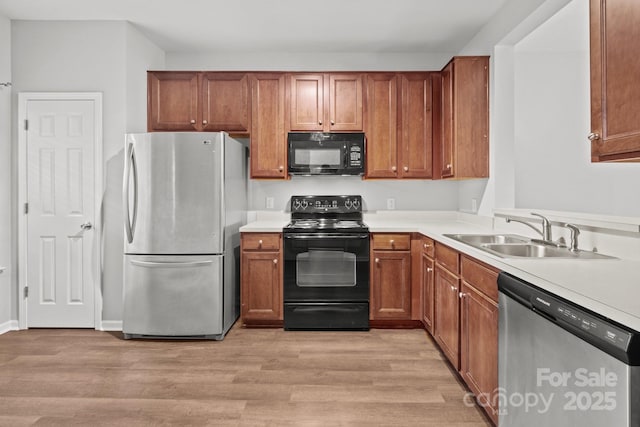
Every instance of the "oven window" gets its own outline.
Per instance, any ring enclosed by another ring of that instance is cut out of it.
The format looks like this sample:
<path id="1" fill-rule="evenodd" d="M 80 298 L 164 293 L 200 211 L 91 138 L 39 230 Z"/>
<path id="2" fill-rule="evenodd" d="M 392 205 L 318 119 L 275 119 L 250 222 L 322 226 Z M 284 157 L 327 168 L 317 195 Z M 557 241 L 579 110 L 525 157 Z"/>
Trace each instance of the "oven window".
<path id="1" fill-rule="evenodd" d="M 339 251 L 332 251 L 314 250 L 312 249 L 308 252 L 298 254 L 296 258 L 297 286 L 302 287 L 352 287 L 356 285 L 356 254 Z"/>
<path id="2" fill-rule="evenodd" d="M 341 167 L 341 149 L 319 149 L 315 148 L 313 149 L 295 149 L 295 153 L 294 156 L 296 165 L 325 166 Z"/>

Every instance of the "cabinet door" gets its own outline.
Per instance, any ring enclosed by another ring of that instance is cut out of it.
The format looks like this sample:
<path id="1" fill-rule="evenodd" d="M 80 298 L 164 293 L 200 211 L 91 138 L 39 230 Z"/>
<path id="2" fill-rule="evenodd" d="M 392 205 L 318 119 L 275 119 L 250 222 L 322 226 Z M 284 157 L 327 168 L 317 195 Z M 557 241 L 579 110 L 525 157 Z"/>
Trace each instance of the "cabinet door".
<path id="1" fill-rule="evenodd" d="M 449 360 L 456 369 L 459 369 L 459 279 L 437 264 L 435 267 L 434 286 L 434 299 L 435 303 L 434 310 L 434 337 Z"/>
<path id="2" fill-rule="evenodd" d="M 362 75 L 358 74 L 331 74 L 329 77 L 329 90 L 328 94 L 329 116 L 329 127 L 324 126 L 331 131 L 363 131 L 363 108 Z M 325 103 L 327 98 L 325 95 Z"/>
<path id="3" fill-rule="evenodd" d="M 592 161 L 600 161 L 639 160 L 640 156 L 640 88 L 640 24 L 640 2 L 631 0 L 619 1 L 591 0 L 591 103 Z"/>
<path id="4" fill-rule="evenodd" d="M 434 261 L 423 254 L 422 259 L 422 281 L 421 304 L 421 320 L 426 329 L 429 333 L 433 334 L 434 298 Z"/>
<path id="5" fill-rule="evenodd" d="M 242 256 L 241 314 L 244 324 L 255 321 L 282 320 L 282 276 L 280 256 L 280 252 L 257 252 L 243 251 Z"/>
<path id="6" fill-rule="evenodd" d="M 401 75 L 401 96 L 400 127 L 401 131 L 399 145 L 399 154 L 400 176 L 404 178 L 431 178 L 433 162 L 432 153 L 432 94 L 431 73 L 410 73 Z"/>
<path id="7" fill-rule="evenodd" d="M 397 166 L 397 93 L 398 79 L 396 74 L 390 73 L 376 73 L 367 75 L 366 92 L 366 123 L 367 149 L 366 178 L 394 178 L 398 177 Z"/>
<path id="8" fill-rule="evenodd" d="M 200 114 L 198 106 L 198 72 L 148 72 L 148 131 L 193 131 L 200 130 Z"/>
<path id="9" fill-rule="evenodd" d="M 250 120 L 250 105 L 248 76 L 244 73 L 201 73 L 202 131 L 220 131 L 248 133 Z"/>
<path id="10" fill-rule="evenodd" d="M 454 163 L 453 165 L 454 153 L 453 134 L 454 130 L 453 121 L 454 117 L 453 112 L 453 84 L 452 75 L 454 64 L 450 63 L 442 70 L 441 77 L 442 81 L 441 92 L 442 101 L 441 129 L 442 135 L 440 143 L 440 157 L 438 166 L 440 169 L 440 177 L 445 178 L 454 176 Z"/>
<path id="11" fill-rule="evenodd" d="M 251 178 L 286 178 L 286 138 L 284 129 L 285 113 L 285 76 L 281 73 L 261 73 L 251 75 L 252 101 L 251 100 L 252 111 L 250 148 Z"/>
<path id="12" fill-rule="evenodd" d="M 322 74 L 294 74 L 290 76 L 289 96 L 290 108 L 290 117 L 289 130 L 294 131 L 322 131 L 324 124 L 324 78 Z"/>
<path id="13" fill-rule="evenodd" d="M 461 360 L 460 372 L 468 386 L 476 396 L 493 396 L 498 386 L 498 305 L 487 298 L 480 292 L 463 281 L 461 299 L 461 346 L 460 350 Z M 491 405 L 497 403 L 488 400 L 480 402 L 495 423 L 497 423 L 497 406 Z"/>
<path id="14" fill-rule="evenodd" d="M 411 319 L 411 282 L 410 278 L 411 268 L 411 255 L 409 251 L 372 251 L 372 257 L 374 261 L 372 265 L 371 296 L 370 307 L 371 311 L 370 316 L 372 320 L 390 319 L 407 320 Z"/>

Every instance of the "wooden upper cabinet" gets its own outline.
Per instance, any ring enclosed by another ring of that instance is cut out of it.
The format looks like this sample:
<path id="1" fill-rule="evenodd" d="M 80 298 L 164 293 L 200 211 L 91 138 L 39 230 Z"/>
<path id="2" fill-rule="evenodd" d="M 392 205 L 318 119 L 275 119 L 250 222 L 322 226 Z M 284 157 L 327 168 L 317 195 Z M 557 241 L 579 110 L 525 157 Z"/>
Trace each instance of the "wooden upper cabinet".
<path id="1" fill-rule="evenodd" d="M 251 178 L 286 178 L 286 137 L 284 128 L 285 122 L 285 75 L 281 73 L 257 73 L 251 75 L 251 133 L 250 146 Z"/>
<path id="2" fill-rule="evenodd" d="M 147 126 L 149 131 L 192 131 L 199 130 L 200 116 L 198 96 L 198 72 L 147 72 L 148 88 L 147 97 L 148 121 Z"/>
<path id="3" fill-rule="evenodd" d="M 362 131 L 362 104 L 363 100 L 362 89 L 362 74 L 356 74 L 346 73 L 344 74 L 291 74 L 289 82 L 289 103 L 290 107 L 289 130 L 294 131 Z"/>
<path id="4" fill-rule="evenodd" d="M 188 72 L 158 71 L 149 71 L 148 76 L 148 131 L 223 131 L 246 134 L 249 132 L 250 120 L 250 105 L 248 77 L 246 73 Z"/>
<path id="5" fill-rule="evenodd" d="M 369 73 L 366 77 L 366 117 L 365 132 L 367 137 L 366 164 L 366 178 L 396 178 L 398 174 L 397 113 L 398 91 L 398 76 L 394 73 Z"/>
<path id="6" fill-rule="evenodd" d="M 591 145 L 592 161 L 640 161 L 640 42 L 640 3 L 636 0 L 590 0 L 591 84 Z"/>
<path id="7" fill-rule="evenodd" d="M 206 131 L 222 131 L 244 133 L 249 133 L 250 121 L 250 103 L 248 74 L 244 73 L 201 73 L 201 91 L 202 113 L 201 130 Z"/>
<path id="8" fill-rule="evenodd" d="M 441 178 L 480 178 L 489 176 L 489 99 L 488 95 L 489 69 L 489 58 L 485 56 L 456 57 L 441 71 L 441 128 L 442 134 L 438 149 L 439 156 L 436 160 L 437 169 Z"/>
<path id="9" fill-rule="evenodd" d="M 432 73 L 370 73 L 366 75 L 365 130 L 367 137 L 367 178 L 432 178 L 433 159 L 432 154 L 433 120 Z"/>
<path id="10" fill-rule="evenodd" d="M 433 122 L 432 75 L 428 73 L 409 73 L 401 75 L 400 114 L 399 156 L 400 176 L 404 178 L 432 178 L 433 161 L 432 152 Z"/>

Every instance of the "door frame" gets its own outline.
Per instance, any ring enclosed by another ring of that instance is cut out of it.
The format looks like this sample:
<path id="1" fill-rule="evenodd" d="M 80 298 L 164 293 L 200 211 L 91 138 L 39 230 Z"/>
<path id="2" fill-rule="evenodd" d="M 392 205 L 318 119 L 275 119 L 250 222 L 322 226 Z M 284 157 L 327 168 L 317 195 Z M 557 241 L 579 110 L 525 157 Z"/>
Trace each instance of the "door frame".
<path id="1" fill-rule="evenodd" d="M 48 100 L 86 100 L 94 102 L 94 207 L 95 216 L 94 220 L 95 246 L 94 257 L 91 261 L 92 275 L 94 279 L 94 326 L 96 330 L 100 330 L 102 326 L 102 307 L 103 303 L 102 294 L 102 198 L 104 190 L 103 185 L 103 94 L 99 92 L 19 92 L 18 97 L 18 202 L 18 286 L 16 295 L 18 300 L 18 322 L 19 329 L 27 329 L 27 301 L 24 295 L 27 273 L 27 216 L 23 210 L 27 199 L 27 131 L 24 125 L 27 115 L 27 105 L 29 101 Z"/>

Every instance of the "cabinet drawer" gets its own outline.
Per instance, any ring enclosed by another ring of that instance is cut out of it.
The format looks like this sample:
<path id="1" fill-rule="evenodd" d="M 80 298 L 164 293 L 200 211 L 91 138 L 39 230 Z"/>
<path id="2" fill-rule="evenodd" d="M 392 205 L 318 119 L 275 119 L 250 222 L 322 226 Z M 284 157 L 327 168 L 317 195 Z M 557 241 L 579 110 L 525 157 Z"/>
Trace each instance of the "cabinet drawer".
<path id="1" fill-rule="evenodd" d="M 433 240 L 427 237 L 423 236 L 421 236 L 421 248 L 423 254 L 431 258 L 433 258 L 435 254 L 435 245 Z"/>
<path id="2" fill-rule="evenodd" d="M 261 233 L 242 233 L 242 250 L 280 250 L 280 233 L 271 233 L 267 234 Z"/>
<path id="3" fill-rule="evenodd" d="M 461 258 L 461 275 L 462 279 L 482 292 L 492 300 L 497 302 L 498 298 L 497 277 L 499 275 L 497 271 L 486 266 L 473 259 L 463 255 Z"/>
<path id="4" fill-rule="evenodd" d="M 373 234 L 372 241 L 372 249 L 376 250 L 410 250 L 410 234 Z"/>
<path id="5" fill-rule="evenodd" d="M 457 275 L 459 272 L 459 259 L 458 252 L 444 245 L 437 243 L 435 249 L 436 262 L 444 267 L 451 272 Z"/>

